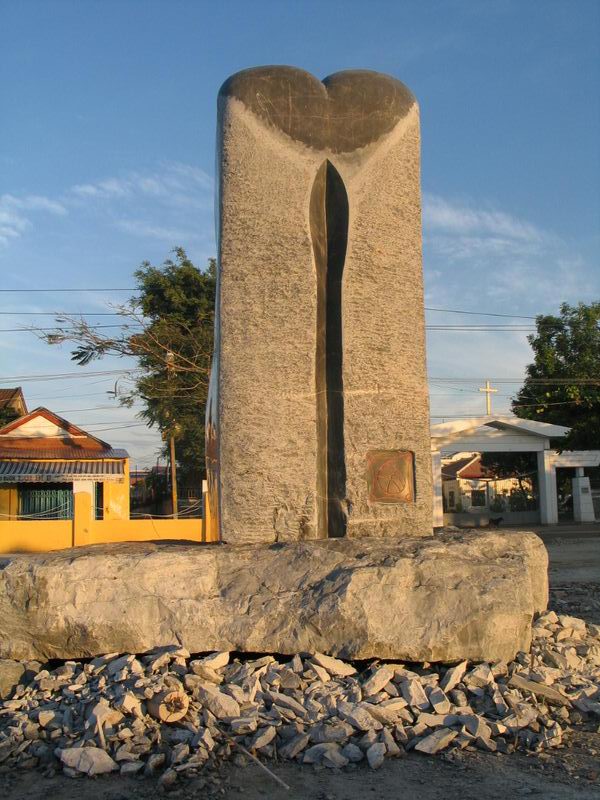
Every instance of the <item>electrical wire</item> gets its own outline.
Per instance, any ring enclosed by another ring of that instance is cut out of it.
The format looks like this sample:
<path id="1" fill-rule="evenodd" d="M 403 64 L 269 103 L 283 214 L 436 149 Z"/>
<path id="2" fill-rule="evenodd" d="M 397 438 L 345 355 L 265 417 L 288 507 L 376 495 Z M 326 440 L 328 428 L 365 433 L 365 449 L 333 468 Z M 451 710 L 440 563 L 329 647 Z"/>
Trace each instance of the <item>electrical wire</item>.
<path id="1" fill-rule="evenodd" d="M 34 333 L 41 332 L 53 332 L 58 330 L 58 327 L 49 328 L 39 327 L 21 327 L 23 328 L 0 329 L 0 333 L 23 333 L 30 332 Z M 122 323 L 124 324 L 104 325 L 97 325 L 87 326 L 90 330 L 122 328 L 143 330 L 143 326 L 136 323 L 132 324 Z"/>
<path id="2" fill-rule="evenodd" d="M 116 292 L 134 292 L 138 290 L 134 288 L 104 289 L 98 289 L 84 288 L 80 289 L 74 288 L 1 288 L 0 293 L 62 293 L 71 292 L 76 293 L 80 292 L 93 293 Z"/>

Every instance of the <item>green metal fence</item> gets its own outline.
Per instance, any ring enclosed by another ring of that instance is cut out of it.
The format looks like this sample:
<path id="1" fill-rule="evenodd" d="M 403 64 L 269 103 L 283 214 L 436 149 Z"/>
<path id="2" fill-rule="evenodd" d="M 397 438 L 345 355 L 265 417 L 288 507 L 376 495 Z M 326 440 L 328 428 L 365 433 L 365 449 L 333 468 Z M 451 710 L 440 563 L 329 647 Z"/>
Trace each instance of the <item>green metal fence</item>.
<path id="1" fill-rule="evenodd" d="M 43 489 L 25 488 L 19 488 L 19 518 L 40 519 L 73 519 L 73 493 L 71 488 L 47 488 Z"/>

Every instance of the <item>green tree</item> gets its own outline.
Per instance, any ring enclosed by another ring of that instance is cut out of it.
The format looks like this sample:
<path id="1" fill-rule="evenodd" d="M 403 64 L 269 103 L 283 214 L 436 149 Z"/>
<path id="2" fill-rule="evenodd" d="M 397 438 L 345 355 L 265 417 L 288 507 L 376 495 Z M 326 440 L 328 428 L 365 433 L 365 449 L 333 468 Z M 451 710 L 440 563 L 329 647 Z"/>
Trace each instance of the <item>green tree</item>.
<path id="1" fill-rule="evenodd" d="M 481 465 L 492 474 L 495 479 L 501 480 L 514 478 L 518 482 L 520 491 L 525 494 L 536 492 L 537 478 L 537 461 L 535 453 L 525 452 L 486 452 L 481 454 Z"/>
<path id="2" fill-rule="evenodd" d="M 16 410 L 11 407 L 7 406 L 0 409 L 0 428 L 1 428 L 18 418 L 20 415 Z"/>
<path id="3" fill-rule="evenodd" d="M 178 468 L 178 483 L 198 485 L 204 466 L 204 411 L 206 402 L 213 342 L 214 309 L 216 290 L 216 262 L 211 258 L 205 270 L 198 269 L 187 256 L 183 248 L 175 248 L 173 259 L 168 259 L 158 268 L 145 261 L 134 274 L 138 293 L 126 304 L 115 309 L 123 319 L 122 331 L 116 336 L 105 336 L 96 326 L 80 318 L 57 318 L 58 327 L 43 337 L 50 344 L 70 342 L 75 345 L 70 357 L 81 366 L 104 356 L 135 357 L 139 369 L 132 371 L 130 387 L 118 393 L 119 403 L 131 407 L 135 400 L 142 400 L 143 408 L 139 416 L 149 424 L 158 427 L 165 441 L 175 435 Z"/>
<path id="4" fill-rule="evenodd" d="M 585 304 L 581 303 L 576 306 L 561 305 L 560 316 L 541 315 L 536 318 L 536 333 L 528 337 L 534 356 L 534 362 L 527 367 L 525 380 L 512 405 L 514 413 L 521 417 L 571 427 L 571 432 L 567 439 L 560 441 L 559 446 L 565 449 L 600 449 L 600 303 Z"/>

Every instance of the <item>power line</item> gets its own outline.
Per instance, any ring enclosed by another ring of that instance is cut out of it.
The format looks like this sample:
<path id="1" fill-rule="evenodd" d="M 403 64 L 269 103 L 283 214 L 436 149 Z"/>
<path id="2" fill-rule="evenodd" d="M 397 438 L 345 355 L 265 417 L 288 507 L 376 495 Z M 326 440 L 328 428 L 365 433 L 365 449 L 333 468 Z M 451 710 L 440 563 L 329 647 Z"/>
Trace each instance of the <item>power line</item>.
<path id="1" fill-rule="evenodd" d="M 15 333 L 36 332 L 52 332 L 60 328 L 58 326 L 50 328 L 38 327 L 25 327 L 9 329 L 0 329 L 0 333 Z M 105 329 L 112 328 L 129 328 L 133 329 L 136 325 L 139 329 L 143 328 L 137 322 L 130 325 L 126 323 L 121 323 L 123 324 L 93 325 L 87 327 L 91 330 Z"/>
<path id="2" fill-rule="evenodd" d="M 23 315 L 34 316 L 74 317 L 85 316 L 123 316 L 123 312 L 104 312 L 80 311 L 76 312 L 36 311 L 11 311 L 1 310 L 0 315 L 25 316 Z"/>
<path id="3" fill-rule="evenodd" d="M 0 293 L 61 293 L 70 292 L 77 293 L 81 292 L 92 293 L 115 292 L 133 292 L 138 290 L 134 288 L 129 289 L 125 288 L 113 289 L 67 288 L 1 288 Z"/>
<path id="4" fill-rule="evenodd" d="M 429 331 L 472 332 L 501 332 L 518 333 L 523 332 L 530 333 L 535 332 L 535 328 L 528 328 L 520 326 L 498 326 L 488 325 L 474 326 L 452 325 L 426 325 L 425 329 Z M 24 327 L 8 329 L 0 329 L 0 333 L 54 332 L 64 330 L 58 323 L 55 327 Z M 143 330 L 143 326 L 139 322 L 99 325 L 88 325 L 88 329 L 93 330 L 114 328 L 126 329 L 134 331 Z"/>
<path id="5" fill-rule="evenodd" d="M 0 293 L 96 293 L 119 292 L 133 292 L 140 291 L 137 287 L 124 288 L 79 288 L 65 287 L 63 288 L 4 288 L 0 289 Z M 529 319 L 535 320 L 536 316 L 512 314 L 508 314 L 493 312 L 474 311 L 434 307 L 429 307 L 425 306 L 425 310 L 432 312 L 449 313 L 469 315 Z"/>
<path id="6" fill-rule="evenodd" d="M 462 314 L 466 315 L 487 316 L 511 318 L 531 319 L 535 320 L 536 316 L 532 316 L 513 314 L 496 313 L 490 312 L 472 311 L 452 309 L 425 307 L 426 312 L 427 311 L 449 313 Z"/>
<path id="7" fill-rule="evenodd" d="M 494 383 L 513 384 L 522 384 L 526 379 L 528 383 L 538 385 L 600 385 L 600 378 L 578 378 L 572 377 L 550 378 L 531 378 L 526 376 L 517 378 L 490 378 Z M 432 382 L 445 383 L 455 383 L 470 384 L 482 382 L 487 378 L 464 378 L 432 377 L 428 380 Z"/>
<path id="8" fill-rule="evenodd" d="M 29 381 L 50 380 L 83 378 L 101 376 L 120 375 L 126 373 L 130 373 L 137 370 L 133 369 L 127 369 L 84 372 L 56 373 L 6 376 L 0 378 L 0 383 L 19 381 Z"/>

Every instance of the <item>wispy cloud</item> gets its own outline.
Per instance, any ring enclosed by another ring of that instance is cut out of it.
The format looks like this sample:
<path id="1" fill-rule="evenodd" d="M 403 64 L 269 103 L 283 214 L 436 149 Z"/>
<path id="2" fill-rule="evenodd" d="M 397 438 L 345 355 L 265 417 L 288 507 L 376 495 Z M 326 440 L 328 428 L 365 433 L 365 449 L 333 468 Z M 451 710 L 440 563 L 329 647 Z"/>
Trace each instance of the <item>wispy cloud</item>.
<path id="1" fill-rule="evenodd" d="M 190 232 L 185 230 L 158 225 L 154 225 L 139 219 L 121 219 L 116 222 L 117 227 L 126 232 L 136 236 L 153 238 L 166 241 L 171 243 L 180 241 L 190 237 Z"/>
<path id="2" fill-rule="evenodd" d="M 554 233 L 506 211 L 487 207 L 483 204 L 456 202 L 435 194 L 425 193 L 423 200 L 424 245 L 429 302 L 467 304 L 474 310 L 481 301 L 489 297 L 491 306 L 498 307 L 504 302 L 511 302 L 511 308 L 520 308 L 539 313 L 564 301 L 588 300 L 600 287 L 597 272 L 578 254 L 575 247 Z"/>
<path id="3" fill-rule="evenodd" d="M 0 196 L 0 244 L 7 245 L 33 228 L 35 215 L 48 214 L 59 216 L 82 214 L 92 215 L 97 226 L 109 226 L 137 237 L 143 236 L 171 242 L 183 242 L 198 238 L 199 214 L 205 213 L 207 218 L 203 225 L 206 232 L 212 229 L 213 181 L 210 175 L 194 165 L 178 162 L 165 162 L 148 171 L 129 171 L 125 173 L 71 186 L 55 197 L 48 197 L 32 194 L 20 196 L 11 193 Z"/>
<path id="4" fill-rule="evenodd" d="M 423 199 L 423 212 L 424 226 L 428 229 L 434 231 L 445 231 L 460 235 L 484 234 L 493 237 L 497 242 L 503 239 L 514 239 L 527 242 L 539 242 L 545 239 L 547 235 L 542 231 L 532 224 L 518 219 L 505 212 L 473 208 L 460 204 L 453 203 L 438 195 L 425 193 Z"/>
<path id="5" fill-rule="evenodd" d="M 0 198 L 0 244 L 8 244 L 11 239 L 20 238 L 31 225 L 30 212 L 43 212 L 61 216 L 65 216 L 68 212 L 64 204 L 56 200 L 40 195 L 27 195 L 20 197 L 10 194 L 2 194 Z"/>
<path id="6" fill-rule="evenodd" d="M 146 197 L 177 199 L 185 198 L 194 203 L 198 194 L 212 193 L 213 182 L 211 177 L 198 167 L 178 162 L 163 163 L 157 170 L 146 173 L 131 171 L 122 176 L 105 178 L 92 183 L 76 184 L 67 193 L 80 198 L 95 198 L 100 199 Z"/>

